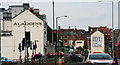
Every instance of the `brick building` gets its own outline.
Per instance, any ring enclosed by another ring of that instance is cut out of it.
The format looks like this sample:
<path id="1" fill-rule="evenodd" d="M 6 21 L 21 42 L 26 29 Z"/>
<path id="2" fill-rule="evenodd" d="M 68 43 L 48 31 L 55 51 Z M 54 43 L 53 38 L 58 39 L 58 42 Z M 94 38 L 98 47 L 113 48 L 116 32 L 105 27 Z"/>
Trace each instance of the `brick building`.
<path id="1" fill-rule="evenodd" d="M 86 39 L 87 40 L 85 36 L 85 32 L 87 32 L 85 30 L 81 30 L 76 28 L 72 28 L 71 30 L 71 28 L 65 29 L 63 29 L 59 27 L 59 37 L 60 35 L 59 40 L 63 41 L 62 42 L 61 45 L 62 43 L 64 47 L 71 47 L 68 49 L 73 48 L 71 49 L 75 48 L 73 49 L 80 47 L 80 46 L 83 47 L 84 44 L 85 45 L 87 45 Z M 83 45 L 82 46 L 80 45 L 81 43 Z M 77 45 L 77 46 L 76 47 L 76 45 Z"/>
<path id="2" fill-rule="evenodd" d="M 120 63 L 120 29 L 115 29 L 114 32 L 114 43 L 115 43 L 114 47 L 115 51 L 113 52 L 115 52 L 115 56 L 119 61 L 119 65 Z"/>

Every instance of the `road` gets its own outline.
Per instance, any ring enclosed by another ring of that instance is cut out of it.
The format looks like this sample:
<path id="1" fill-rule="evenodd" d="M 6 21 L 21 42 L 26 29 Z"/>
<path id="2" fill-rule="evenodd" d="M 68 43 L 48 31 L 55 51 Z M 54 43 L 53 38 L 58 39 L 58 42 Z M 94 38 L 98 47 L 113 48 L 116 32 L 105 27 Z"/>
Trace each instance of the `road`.
<path id="1" fill-rule="evenodd" d="M 88 64 L 80 63 L 65 63 L 61 64 L 49 63 L 40 64 L 36 63 L 31 63 L 33 64 L 25 64 L 28 65 L 86 65 Z M 1 64 L 4 65 L 26 65 L 24 64 Z"/>

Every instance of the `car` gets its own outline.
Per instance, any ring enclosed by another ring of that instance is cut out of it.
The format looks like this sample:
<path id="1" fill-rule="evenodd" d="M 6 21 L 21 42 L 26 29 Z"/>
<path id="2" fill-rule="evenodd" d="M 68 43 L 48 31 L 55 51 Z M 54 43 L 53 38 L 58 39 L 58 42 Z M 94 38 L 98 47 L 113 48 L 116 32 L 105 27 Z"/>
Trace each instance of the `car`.
<path id="1" fill-rule="evenodd" d="M 88 54 L 86 58 L 85 63 L 90 64 L 109 64 L 110 65 L 115 64 L 115 61 L 114 60 L 109 54 L 105 53 L 92 53 Z"/>
<path id="2" fill-rule="evenodd" d="M 67 63 L 67 62 L 71 62 L 70 57 L 72 54 L 66 54 L 64 57 L 64 62 Z"/>
<path id="3" fill-rule="evenodd" d="M 3 63 L 7 63 L 14 62 L 14 61 L 9 59 L 5 57 L 1 57 L 1 62 Z"/>
<path id="4" fill-rule="evenodd" d="M 70 63 L 73 62 L 82 62 L 83 60 L 82 55 L 80 54 L 67 54 L 66 56 L 65 54 L 64 61 L 65 63 L 70 62 Z"/>
<path id="5" fill-rule="evenodd" d="M 83 61 L 83 56 L 80 54 L 75 54 L 77 59 L 79 59 L 76 61 L 81 62 Z"/>

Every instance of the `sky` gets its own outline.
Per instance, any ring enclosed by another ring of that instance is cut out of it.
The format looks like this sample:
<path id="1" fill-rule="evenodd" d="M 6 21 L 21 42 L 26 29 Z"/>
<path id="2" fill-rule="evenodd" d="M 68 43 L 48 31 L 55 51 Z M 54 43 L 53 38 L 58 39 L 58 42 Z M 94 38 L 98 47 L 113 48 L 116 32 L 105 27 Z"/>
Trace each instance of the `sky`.
<path id="1" fill-rule="evenodd" d="M 60 2 L 92 2 L 105 1 L 114 1 L 115 2 L 120 1 L 120 0 L 55 0 L 53 1 Z M 0 2 L 50 2 L 54 0 L 52 0 L 0 0 Z"/>
<path id="2" fill-rule="evenodd" d="M 72 28 L 76 27 L 76 28 L 80 29 L 84 29 L 87 30 L 89 25 L 90 26 L 94 27 L 97 26 L 106 26 L 110 28 L 112 28 L 112 8 L 111 8 L 112 6 L 110 0 L 103 0 L 105 1 L 101 0 L 102 1 L 98 0 L 68 0 L 70 1 L 66 0 L 54 0 L 55 2 L 55 20 L 57 16 L 58 17 L 63 16 L 67 16 L 68 17 L 63 17 L 58 19 L 58 25 L 62 27 L 60 28 L 68 28 L 70 26 Z M 22 4 L 23 2 L 26 3 L 30 3 L 30 6 L 35 8 L 39 8 L 40 10 L 40 14 L 46 14 L 47 18 L 47 20 L 46 20 L 48 24 L 52 29 L 53 27 L 53 21 L 52 23 L 53 19 L 52 16 L 53 12 L 52 7 L 52 2 L 53 0 L 25 0 L 26 1 L 20 0 L 8 0 L 10 1 L 6 0 L 0 0 L 1 4 L 1 6 L 6 8 L 9 6 L 7 5 L 16 4 Z M 117 2 L 120 0 L 114 0 L 114 16 L 117 16 Z M 115 18 L 114 21 L 115 21 L 114 24 L 114 28 L 117 28 L 118 26 L 118 22 L 117 24 L 118 19 L 117 17 L 113 17 Z"/>

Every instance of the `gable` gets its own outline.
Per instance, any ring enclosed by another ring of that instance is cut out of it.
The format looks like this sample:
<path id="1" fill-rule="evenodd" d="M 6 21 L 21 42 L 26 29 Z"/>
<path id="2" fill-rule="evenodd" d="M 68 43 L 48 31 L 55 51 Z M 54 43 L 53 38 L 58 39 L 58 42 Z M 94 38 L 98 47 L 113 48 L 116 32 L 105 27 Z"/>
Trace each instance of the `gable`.
<path id="1" fill-rule="evenodd" d="M 91 36 L 95 36 L 93 35 L 97 36 L 101 36 L 102 35 L 103 37 L 104 34 L 99 31 L 94 32 Z"/>
<path id="2" fill-rule="evenodd" d="M 31 12 L 29 10 L 25 10 L 25 11 L 21 13 L 17 16 L 12 19 L 13 22 L 17 20 L 18 21 L 43 21 Z"/>

